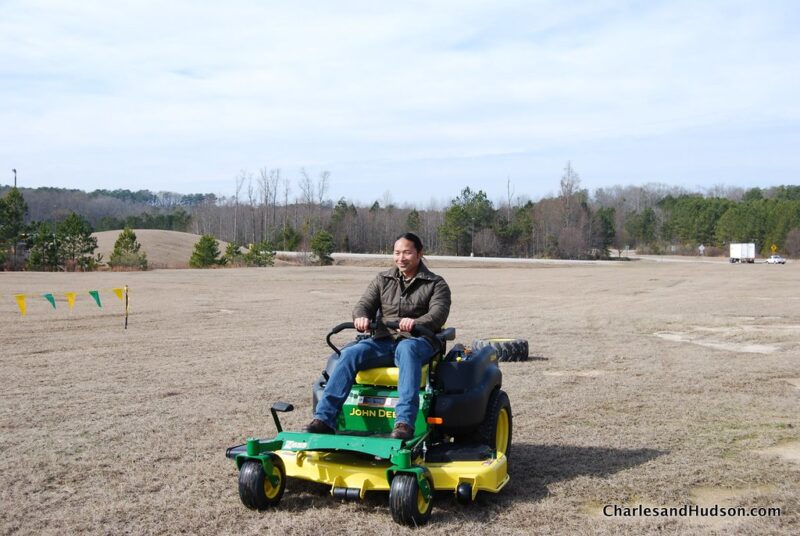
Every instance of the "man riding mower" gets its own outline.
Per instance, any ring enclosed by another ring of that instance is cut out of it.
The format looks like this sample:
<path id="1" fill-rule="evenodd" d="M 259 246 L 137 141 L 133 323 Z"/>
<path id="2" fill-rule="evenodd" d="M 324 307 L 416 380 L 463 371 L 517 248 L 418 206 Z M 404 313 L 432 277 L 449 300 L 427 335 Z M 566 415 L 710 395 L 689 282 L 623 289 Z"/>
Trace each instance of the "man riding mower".
<path id="1" fill-rule="evenodd" d="M 226 455 L 235 461 L 239 470 L 239 494 L 244 505 L 251 509 L 266 510 L 278 504 L 283 496 L 287 476 L 331 485 L 332 496 L 342 499 L 363 499 L 367 491 L 388 491 L 390 508 L 394 521 L 406 525 L 422 525 L 430 519 L 434 491 L 453 490 L 458 503 L 471 503 L 479 491 L 497 493 L 509 482 L 508 461 L 512 432 L 512 414 L 508 396 L 502 389 L 502 374 L 498 366 L 496 350 L 490 345 L 473 352 L 458 344 L 446 353 L 445 342 L 455 340 L 455 328 L 449 328 L 434 334 L 419 326 L 411 334 L 436 340 L 435 355 L 424 369 L 417 393 L 419 408 L 414 420 L 414 435 L 408 439 L 392 438 L 399 395 L 396 385 L 399 372 L 396 367 L 380 367 L 359 372 L 337 418 L 335 434 L 283 431 L 277 413 L 294 410 L 291 404 L 278 402 L 271 409 L 278 434 L 272 439 L 249 438 L 245 444 L 228 449 Z M 313 387 L 313 398 L 316 403 L 341 353 L 330 338 L 343 330 L 355 328 L 352 322 L 333 327 L 326 340 L 333 350 L 325 370 Z M 398 329 L 397 324 L 387 322 L 387 327 Z"/>

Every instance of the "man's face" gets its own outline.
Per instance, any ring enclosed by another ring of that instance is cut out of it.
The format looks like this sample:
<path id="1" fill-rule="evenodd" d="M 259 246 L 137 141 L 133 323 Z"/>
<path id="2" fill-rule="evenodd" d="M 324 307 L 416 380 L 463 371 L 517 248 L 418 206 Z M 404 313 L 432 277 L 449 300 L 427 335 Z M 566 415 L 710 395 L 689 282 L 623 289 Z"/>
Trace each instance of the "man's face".
<path id="1" fill-rule="evenodd" d="M 395 241 L 393 257 L 395 264 L 403 274 L 408 276 L 416 274 L 421 257 L 421 254 L 416 249 L 413 242 L 404 238 Z"/>

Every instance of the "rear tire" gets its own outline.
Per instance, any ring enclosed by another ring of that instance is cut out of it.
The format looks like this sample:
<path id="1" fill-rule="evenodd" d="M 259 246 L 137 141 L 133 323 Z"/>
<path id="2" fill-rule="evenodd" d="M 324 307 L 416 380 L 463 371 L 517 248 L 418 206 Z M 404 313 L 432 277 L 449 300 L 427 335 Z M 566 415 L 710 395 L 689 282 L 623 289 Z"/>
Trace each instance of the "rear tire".
<path id="1" fill-rule="evenodd" d="M 493 347 L 497 354 L 498 361 L 504 362 L 507 361 L 527 361 L 529 354 L 529 345 L 527 340 L 523 339 L 515 339 L 494 338 L 490 339 L 477 339 L 472 342 L 472 350 L 476 351 L 488 346 Z"/>
<path id="2" fill-rule="evenodd" d="M 490 397 L 485 418 L 476 432 L 475 439 L 479 442 L 487 445 L 496 452 L 498 458 L 505 454 L 508 462 L 510 458 L 510 451 L 512 440 L 513 421 L 509 397 L 503 390 L 497 389 Z"/>
<path id="3" fill-rule="evenodd" d="M 270 456 L 272 464 L 272 475 L 278 479 L 277 484 L 273 484 L 268 478 L 261 462 L 257 460 L 248 460 L 242 465 L 239 475 L 239 493 L 241 501 L 247 508 L 262 511 L 279 504 L 285 490 L 286 480 L 285 467 L 279 456 L 272 454 Z"/>
<path id="4" fill-rule="evenodd" d="M 399 524 L 413 527 L 425 525 L 430 519 L 432 508 L 432 496 L 428 501 L 424 499 L 415 475 L 406 473 L 397 473 L 392 480 L 389 495 L 389 502 L 393 520 Z M 427 477 L 429 487 L 433 492 L 433 485 L 431 479 Z"/>

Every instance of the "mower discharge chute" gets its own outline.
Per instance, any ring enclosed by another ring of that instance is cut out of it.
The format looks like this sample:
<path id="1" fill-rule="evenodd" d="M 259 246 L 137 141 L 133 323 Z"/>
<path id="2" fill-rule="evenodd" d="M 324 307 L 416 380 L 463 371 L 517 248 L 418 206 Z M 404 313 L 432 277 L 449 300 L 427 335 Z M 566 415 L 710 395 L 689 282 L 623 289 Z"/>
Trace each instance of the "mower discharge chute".
<path id="1" fill-rule="evenodd" d="M 394 521 L 406 525 L 422 525 L 430 519 L 434 491 L 451 490 L 461 504 L 471 504 L 479 491 L 498 493 L 508 482 L 508 460 L 512 435 L 512 416 L 509 398 L 502 388 L 502 377 L 495 348 L 489 345 L 473 351 L 457 344 L 446 353 L 446 343 L 455 339 L 455 328 L 449 328 L 435 334 L 422 327 L 415 327 L 413 335 L 426 337 L 437 342 L 439 347 L 431 362 L 423 368 L 423 380 L 419 390 L 420 408 L 414 424 L 415 436 L 408 440 L 394 439 L 389 435 L 394 425 L 394 408 L 398 399 L 397 383 L 398 369 L 392 366 L 360 371 L 338 418 L 336 435 L 283 431 L 277 412 L 293 411 L 293 405 L 283 402 L 275 403 L 271 410 L 278 433 L 273 439 L 249 438 L 245 444 L 229 448 L 225 455 L 235 461 L 239 470 L 239 494 L 244 505 L 251 509 L 265 510 L 278 504 L 283 495 L 287 477 L 328 484 L 334 497 L 342 499 L 363 499 L 367 491 L 388 491 L 390 508 Z M 345 329 L 355 329 L 352 322 L 335 326 L 326 338 L 333 351 L 320 378 L 314 383 L 312 399 L 315 408 L 340 353 L 330 338 Z M 397 323 L 387 322 L 386 327 L 398 329 Z"/>

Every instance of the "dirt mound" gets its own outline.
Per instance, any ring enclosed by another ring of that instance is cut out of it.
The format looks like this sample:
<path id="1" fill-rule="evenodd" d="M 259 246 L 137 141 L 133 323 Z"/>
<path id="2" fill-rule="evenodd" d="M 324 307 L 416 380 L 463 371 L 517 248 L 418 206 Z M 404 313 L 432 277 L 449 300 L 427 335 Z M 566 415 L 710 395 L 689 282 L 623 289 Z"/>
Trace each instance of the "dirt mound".
<path id="1" fill-rule="evenodd" d="M 146 229 L 134 229 L 136 237 L 147 257 L 150 268 L 187 268 L 195 245 L 200 240 L 200 235 L 174 231 Z M 98 247 L 96 253 L 103 254 L 103 260 L 108 262 L 114 245 L 121 231 L 115 230 L 95 233 L 92 235 L 98 238 Z M 228 243 L 223 241 L 218 241 L 220 252 L 224 253 Z"/>

